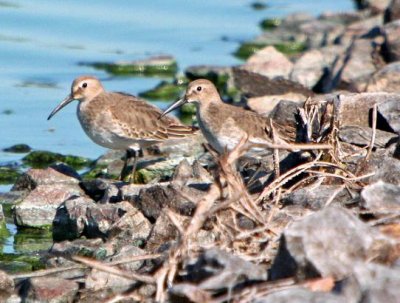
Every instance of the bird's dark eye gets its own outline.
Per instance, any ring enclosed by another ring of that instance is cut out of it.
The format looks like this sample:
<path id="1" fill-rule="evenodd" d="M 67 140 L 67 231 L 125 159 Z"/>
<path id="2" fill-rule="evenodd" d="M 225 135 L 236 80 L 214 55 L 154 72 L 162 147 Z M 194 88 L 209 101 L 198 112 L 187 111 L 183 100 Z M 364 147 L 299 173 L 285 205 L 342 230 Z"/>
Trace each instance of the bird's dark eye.
<path id="1" fill-rule="evenodd" d="M 85 88 L 87 87 L 87 83 L 86 82 L 82 84 L 82 87 Z"/>
<path id="2" fill-rule="evenodd" d="M 196 89 L 198 89 L 196 90 L 200 92 L 202 89 L 201 85 L 200 87 L 199 85 Z"/>

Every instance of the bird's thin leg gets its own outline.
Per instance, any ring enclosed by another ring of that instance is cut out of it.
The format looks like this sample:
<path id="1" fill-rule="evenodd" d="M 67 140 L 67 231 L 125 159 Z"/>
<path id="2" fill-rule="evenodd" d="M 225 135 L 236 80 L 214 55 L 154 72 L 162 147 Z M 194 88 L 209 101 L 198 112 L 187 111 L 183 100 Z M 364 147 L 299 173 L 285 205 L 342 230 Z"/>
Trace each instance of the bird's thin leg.
<path id="1" fill-rule="evenodd" d="M 128 162 L 130 158 L 130 150 L 128 149 L 125 154 L 124 159 L 124 164 L 119 176 L 118 179 L 122 181 L 126 175 L 127 168 L 128 166 Z"/>
<path id="2" fill-rule="evenodd" d="M 138 154 L 136 150 L 130 150 L 130 157 L 133 157 L 133 164 L 131 172 L 129 176 L 129 183 L 133 183 L 131 182 L 134 181 L 134 175 L 136 170 Z"/>

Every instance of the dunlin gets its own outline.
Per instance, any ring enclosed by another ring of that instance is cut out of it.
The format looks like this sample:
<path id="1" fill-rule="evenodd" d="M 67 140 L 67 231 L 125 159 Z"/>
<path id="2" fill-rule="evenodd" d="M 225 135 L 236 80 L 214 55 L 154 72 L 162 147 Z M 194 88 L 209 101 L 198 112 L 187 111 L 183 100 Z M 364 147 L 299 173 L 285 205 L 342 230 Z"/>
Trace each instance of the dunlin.
<path id="1" fill-rule="evenodd" d="M 79 102 L 77 109 L 77 115 L 82 127 L 87 135 L 96 143 L 104 147 L 117 150 L 125 150 L 126 154 L 124 166 L 120 176 L 122 178 L 127 166 L 127 162 L 130 157 L 134 156 L 133 172 L 135 168 L 137 157 L 137 151 L 150 145 L 174 138 L 181 138 L 190 135 L 196 131 L 193 127 L 183 125 L 175 118 L 167 116 L 162 119 L 158 119 L 161 114 L 160 109 L 134 96 L 128 94 L 116 92 L 106 92 L 101 83 L 98 79 L 92 76 L 81 76 L 74 80 L 71 87 L 71 92 L 49 115 L 48 120 L 52 118 L 55 114 L 71 102 L 75 100 Z"/>
<path id="2" fill-rule="evenodd" d="M 267 144 L 271 145 L 271 120 L 256 113 L 242 108 L 224 103 L 213 83 L 204 79 L 200 79 L 189 83 L 184 97 L 173 104 L 165 110 L 162 116 L 186 103 L 194 103 L 197 108 L 197 118 L 201 131 L 210 145 L 219 153 L 223 153 L 226 148 L 229 151 L 235 147 L 243 137 L 247 137 L 250 143 L 259 144 Z"/>

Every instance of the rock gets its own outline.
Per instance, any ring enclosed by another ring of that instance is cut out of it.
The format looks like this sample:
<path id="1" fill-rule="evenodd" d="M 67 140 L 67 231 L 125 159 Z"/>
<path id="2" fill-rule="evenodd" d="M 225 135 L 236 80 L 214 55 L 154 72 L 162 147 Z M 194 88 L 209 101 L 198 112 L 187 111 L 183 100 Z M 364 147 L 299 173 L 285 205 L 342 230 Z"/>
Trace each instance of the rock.
<path id="1" fill-rule="evenodd" d="M 360 146 L 369 146 L 372 136 L 373 132 L 371 128 L 356 126 L 345 126 L 340 128 L 338 136 L 341 141 Z M 393 143 L 399 136 L 395 134 L 377 129 L 375 133 L 374 147 L 381 148 L 385 148 L 389 143 Z"/>
<path id="2" fill-rule="evenodd" d="M 161 158 L 145 160 L 137 164 L 137 170 L 135 174 L 136 181 L 139 183 L 147 183 L 157 181 L 165 181 L 170 179 L 173 173 L 176 166 L 184 159 L 185 159 L 191 163 L 195 161 L 196 157 L 192 156 L 188 157 L 182 156 L 178 156 L 171 158 Z"/>
<path id="3" fill-rule="evenodd" d="M 379 56 L 379 50 L 374 42 L 366 39 L 356 39 L 347 51 L 342 60 L 338 60 L 333 68 L 333 79 L 332 86 L 337 88 L 346 90 L 355 91 L 364 90 L 358 87 L 358 83 L 367 81 L 372 74 L 377 70 L 381 63 Z"/>
<path id="4" fill-rule="evenodd" d="M 351 45 L 355 39 L 362 38 L 368 38 L 372 39 L 377 36 L 381 34 L 380 28 L 383 24 L 383 19 L 382 15 L 377 15 L 375 16 L 362 18 L 360 21 L 353 23 L 347 27 L 342 35 L 338 37 L 337 42 L 347 47 Z"/>
<path id="5" fill-rule="evenodd" d="M 369 80 L 366 89 L 367 92 L 378 92 L 382 91 L 390 93 L 395 93 L 400 94 L 400 62 L 394 62 L 385 66 L 376 72 Z"/>
<path id="6" fill-rule="evenodd" d="M 121 194 L 121 198 L 122 200 L 132 202 L 130 203 L 135 203 L 139 197 L 139 193 L 140 194 L 142 190 L 150 188 L 154 186 L 154 184 L 138 184 L 130 183 L 132 184 L 127 184 L 122 186 L 120 190 Z M 170 183 L 171 182 L 160 182 L 156 184 L 159 186 L 167 187 Z"/>
<path id="7" fill-rule="evenodd" d="M 372 263 L 368 264 L 358 264 L 355 267 L 355 277 L 361 292 L 363 302 L 380 303 L 378 302 L 394 303 L 398 302 L 398 298 L 400 297 L 400 272 L 399 267 L 391 268 Z"/>
<path id="8" fill-rule="evenodd" d="M 301 107 L 299 103 L 295 102 L 282 100 L 282 101 L 278 103 L 269 116 L 276 124 L 280 125 L 284 125 L 286 129 L 290 129 L 288 128 L 294 129 L 294 133 L 296 131 L 297 125 L 297 118 L 296 118 L 300 108 Z"/>
<path id="9" fill-rule="evenodd" d="M 344 25 L 327 19 L 318 19 L 305 22 L 299 25 L 299 30 L 302 34 L 306 36 L 306 40 L 305 44 L 307 49 L 318 48 L 323 47 L 330 44 L 334 44 L 335 40 L 344 32 Z"/>
<path id="10" fill-rule="evenodd" d="M 384 255 L 390 250 L 390 244 L 385 238 L 357 218 L 344 208 L 331 206 L 317 212 L 291 224 L 285 229 L 281 237 L 279 250 L 271 268 L 271 279 L 274 280 L 292 276 L 296 276 L 300 279 L 318 277 L 332 277 L 336 280 L 347 276 L 354 271 L 354 264 L 358 261 L 364 261 Z"/>
<path id="11" fill-rule="evenodd" d="M 87 209 L 90 207 L 96 207 L 96 204 L 90 199 L 86 197 L 74 197 L 69 199 L 64 202 L 57 208 L 55 216 L 52 222 L 53 226 L 53 235 L 54 241 L 72 240 L 78 238 L 83 235 L 84 230 L 87 225 Z"/>
<path id="12" fill-rule="evenodd" d="M 148 239 L 152 229 L 152 226 L 148 219 L 135 207 L 131 207 L 131 209 L 126 213 L 109 228 L 108 235 L 109 238 L 115 240 L 115 239 L 121 244 L 132 245 L 132 243 L 138 246 L 142 246 L 143 242 Z"/>
<path id="13" fill-rule="evenodd" d="M 33 168 L 44 168 L 49 166 L 58 162 L 62 162 L 68 165 L 77 170 L 90 166 L 92 162 L 91 160 L 87 158 L 70 155 L 64 155 L 47 151 L 32 151 L 26 156 L 22 159 L 24 164 L 29 166 Z"/>
<path id="14" fill-rule="evenodd" d="M 132 279 L 128 279 L 103 271 L 92 269 L 85 281 L 86 289 L 97 291 L 97 290 L 106 289 L 110 290 L 114 292 L 123 292 L 133 287 L 137 282 Z M 125 247 L 117 254 L 113 256 L 108 258 L 104 261 L 110 262 L 117 261 L 129 258 L 134 256 L 145 255 L 146 253 L 145 251 L 139 248 L 130 246 L 132 247 Z M 137 270 L 143 265 L 143 261 L 138 261 L 134 262 L 124 263 L 115 267 L 128 273 L 133 272 Z"/>
<path id="15" fill-rule="evenodd" d="M 303 85 L 311 89 L 318 83 L 324 74 L 327 67 L 322 52 L 318 50 L 310 50 L 302 55 L 296 62 L 290 75 L 290 79 Z"/>
<path id="16" fill-rule="evenodd" d="M 334 204 L 344 205 L 348 202 L 352 200 L 352 197 L 349 193 L 345 188 L 340 189 L 341 186 L 335 185 L 321 185 L 315 188 L 306 187 L 296 190 L 292 192 L 288 195 L 284 197 L 282 201 L 284 205 L 297 205 L 314 210 L 322 209 L 326 206 L 331 197 L 335 195 L 334 200 L 330 202 Z"/>
<path id="17" fill-rule="evenodd" d="M 318 303 L 322 302 L 327 303 L 340 303 L 347 302 L 344 297 L 336 295 L 331 293 L 321 292 L 315 292 L 299 286 L 295 286 L 290 288 L 281 290 L 277 290 L 270 293 L 262 297 L 257 298 L 252 302 L 257 303 L 296 303 L 311 302 Z"/>
<path id="18" fill-rule="evenodd" d="M 342 126 L 349 125 L 354 126 L 371 127 L 370 121 L 371 109 L 373 108 L 374 104 L 378 104 L 378 109 L 381 103 L 382 104 L 388 103 L 390 105 L 394 105 L 400 102 L 400 95 L 391 93 L 378 92 L 374 93 L 365 93 L 355 94 L 339 95 L 340 102 L 339 113 L 340 121 Z M 382 124 L 387 124 L 382 118 L 380 118 L 378 114 L 378 129 L 390 131 L 390 127 L 386 127 Z M 388 107 L 387 104 L 382 110 Z M 353 114 L 357 112 L 357 115 Z"/>
<path id="19" fill-rule="evenodd" d="M 4 152 L 17 153 L 27 153 L 31 151 L 31 147 L 29 145 L 25 144 L 17 144 L 3 149 Z"/>
<path id="20" fill-rule="evenodd" d="M 156 76 L 173 76 L 177 71 L 178 67 L 176 61 L 172 56 L 166 55 L 161 55 L 159 56 L 155 56 L 140 60 L 129 61 L 125 61 L 112 63 L 107 62 L 79 63 L 82 65 L 86 65 L 94 67 L 94 68 L 104 70 L 109 73 L 115 75 L 133 75 Z"/>
<path id="21" fill-rule="evenodd" d="M 378 104 L 377 108 L 378 110 L 378 115 L 383 118 L 386 123 L 393 132 L 399 133 L 400 131 L 400 103 L 395 101 L 397 100 L 396 99 L 392 99 L 385 102 Z"/>
<path id="22" fill-rule="evenodd" d="M 280 78 L 271 79 L 265 76 L 256 73 L 250 72 L 241 68 L 235 67 L 237 68 L 233 68 L 233 75 L 235 86 L 247 97 L 258 97 L 268 95 L 281 95 L 289 93 L 289 92 L 301 94 L 308 96 L 314 95 L 312 91 L 297 83 L 286 79 Z"/>
<path id="23" fill-rule="evenodd" d="M 362 189 L 361 193 L 362 201 L 361 205 L 365 208 L 369 210 L 374 213 L 383 214 L 389 214 L 393 212 L 400 211 L 400 186 L 388 183 L 382 181 L 378 181 L 378 182 L 368 185 Z"/>
<path id="24" fill-rule="evenodd" d="M 204 194 L 204 192 L 193 188 L 180 188 L 171 184 L 166 187 L 157 185 L 144 189 L 140 193 L 135 206 L 137 206 L 145 216 L 151 220 L 157 219 L 163 208 L 168 207 L 183 215 L 189 216 L 192 215 L 195 209 L 196 205 L 192 202 L 195 199 Z M 192 201 L 185 199 L 180 193 L 182 191 L 190 197 L 192 197 Z"/>
<path id="25" fill-rule="evenodd" d="M 396 185 L 400 185 L 400 160 L 388 156 L 384 149 L 380 152 L 372 153 L 368 161 L 366 163 L 362 158 L 358 164 L 358 170 L 361 175 L 365 174 L 374 173 L 373 177 L 363 180 L 370 183 L 377 182 L 381 180 L 387 183 L 395 184 Z"/>
<path id="26" fill-rule="evenodd" d="M 117 182 L 105 179 L 97 178 L 90 180 L 85 180 L 80 183 L 81 188 L 85 191 L 85 193 L 89 196 L 95 201 L 101 203 L 114 203 L 122 201 L 120 194 L 120 189 L 124 183 L 119 181 Z"/>
<path id="27" fill-rule="evenodd" d="M 263 116 L 268 116 L 275 107 L 283 100 L 288 101 L 294 102 L 299 104 L 299 106 L 304 103 L 307 98 L 306 96 L 302 94 L 292 93 L 288 93 L 283 95 L 273 95 L 269 96 L 269 95 L 258 97 L 249 98 L 247 101 L 247 106 L 252 110 Z"/>
<path id="28" fill-rule="evenodd" d="M 26 172 L 17 180 L 12 189 L 12 191 L 27 190 L 32 190 L 41 185 L 64 184 L 69 185 L 79 184 L 80 178 L 78 174 L 71 168 L 63 164 L 59 164 L 43 169 L 30 169 Z"/>
<path id="29" fill-rule="evenodd" d="M 158 252 L 162 252 L 169 248 L 169 247 L 173 241 L 174 243 L 179 236 L 179 232 L 176 227 L 165 213 L 166 212 L 161 212 L 157 218 L 151 231 L 151 233 L 146 244 L 146 250 L 153 253 Z M 175 214 L 178 219 L 180 223 L 185 224 L 188 222 L 189 218 L 185 217 Z"/>
<path id="30" fill-rule="evenodd" d="M 52 223 L 56 214 L 56 211 L 60 204 L 71 197 L 84 195 L 78 185 L 58 183 L 59 184 L 47 185 L 39 185 L 25 197 L 21 203 L 15 206 L 14 213 L 14 220 L 16 225 L 20 227 L 34 227 L 38 228 L 49 227 Z"/>
<path id="31" fill-rule="evenodd" d="M 360 9 L 369 9 L 374 13 L 376 14 L 381 13 L 387 8 L 390 3 L 391 0 L 356 0 L 357 8 Z"/>
<path id="32" fill-rule="evenodd" d="M 400 34 L 400 20 L 397 20 L 386 24 L 383 28 L 385 39 L 385 49 L 387 53 L 388 61 L 392 62 L 400 60 L 400 43 L 398 40 L 398 38 Z"/>
<path id="33" fill-rule="evenodd" d="M 176 168 L 172 178 L 175 184 L 179 184 L 179 186 L 187 185 L 189 186 L 194 183 L 206 184 L 210 184 L 213 182 L 213 178 L 207 170 L 202 167 L 199 161 L 194 161 L 192 165 L 185 159 L 183 159 Z"/>
<path id="34" fill-rule="evenodd" d="M 115 249 L 111 247 L 103 242 L 100 238 L 95 239 L 77 239 L 73 241 L 69 241 L 55 242 L 49 251 L 53 256 L 63 257 L 69 259 L 72 257 L 70 256 L 78 255 L 95 258 L 99 260 L 103 260 L 107 257 L 111 255 L 115 254 Z"/>
<path id="35" fill-rule="evenodd" d="M 337 12 L 327 11 L 326 12 L 322 12 L 318 19 L 325 20 L 329 20 L 329 21 L 341 24 L 348 25 L 361 20 L 366 16 L 365 12 L 355 11 L 341 11 Z"/>
<path id="36" fill-rule="evenodd" d="M 13 294 L 15 285 L 14 282 L 14 280 L 5 272 L 0 270 L 0 301 L 4 302 Z"/>
<path id="37" fill-rule="evenodd" d="M 74 301 L 79 289 L 78 285 L 76 282 L 56 277 L 36 277 L 25 280 L 21 286 L 20 295 L 24 303 L 25 302 L 52 302 L 57 303 L 72 302 Z"/>
<path id="38" fill-rule="evenodd" d="M 111 227 L 115 223 L 128 212 L 132 210 L 132 206 L 127 202 L 123 202 L 112 204 L 96 204 L 90 199 L 83 197 L 78 197 L 76 198 L 68 199 L 58 208 L 53 223 L 53 236 L 56 241 L 69 240 L 84 236 L 88 238 L 107 238 Z"/>
<path id="39" fill-rule="evenodd" d="M 254 53 L 242 67 L 243 69 L 266 76 L 266 77 L 273 78 L 278 77 L 289 78 L 289 74 L 291 73 L 293 67 L 293 63 L 289 60 L 282 53 L 278 51 L 272 46 L 268 46 Z"/>
<path id="40" fill-rule="evenodd" d="M 238 257 L 216 248 L 212 248 L 207 250 L 195 260 L 195 263 L 189 264 L 186 269 L 188 273 L 189 283 L 198 282 L 200 289 L 217 291 L 223 289 L 232 289 L 234 285 L 236 285 L 245 281 L 265 281 L 267 278 L 267 268 L 259 264 L 257 265 Z"/>
<path id="41" fill-rule="evenodd" d="M 400 19 L 400 1 L 398 0 L 392 0 L 387 8 L 386 8 L 384 16 L 384 22 L 387 23 Z"/>

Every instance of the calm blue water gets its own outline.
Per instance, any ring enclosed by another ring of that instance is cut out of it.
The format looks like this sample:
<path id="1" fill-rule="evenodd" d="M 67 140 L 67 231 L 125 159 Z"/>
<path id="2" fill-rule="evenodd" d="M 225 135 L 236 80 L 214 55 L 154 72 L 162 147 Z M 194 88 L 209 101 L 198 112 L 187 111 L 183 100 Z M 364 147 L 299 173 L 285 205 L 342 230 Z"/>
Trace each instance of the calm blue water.
<path id="1" fill-rule="evenodd" d="M 240 62 L 231 55 L 241 41 L 248 40 L 260 33 L 257 23 L 265 17 L 280 17 L 299 10 L 317 15 L 324 11 L 347 11 L 353 9 L 352 0 L 339 0 L 332 2 L 307 0 L 303 1 L 275 0 L 264 1 L 270 6 L 267 10 L 255 11 L 250 7 L 252 1 L 238 0 L 205 0 L 199 1 L 176 0 L 130 1 L 126 0 L 110 1 L 52 1 L 48 0 L 28 1 L 7 1 L 0 1 L 0 149 L 19 143 L 25 143 L 35 148 L 96 158 L 106 150 L 91 142 L 84 134 L 75 115 L 76 104 L 71 104 L 49 122 L 46 118 L 55 105 L 68 94 L 72 80 L 79 74 L 92 74 L 102 79 L 106 88 L 135 94 L 153 87 L 158 83 L 160 79 L 142 78 L 112 78 L 103 72 L 77 64 L 86 61 L 110 61 L 138 59 L 157 54 L 170 54 L 176 57 L 181 70 L 190 65 L 205 64 L 232 65 Z M 21 155 L 0 152 L 0 163 L 18 160 Z M 164 102 L 155 104 L 165 106 Z"/>

